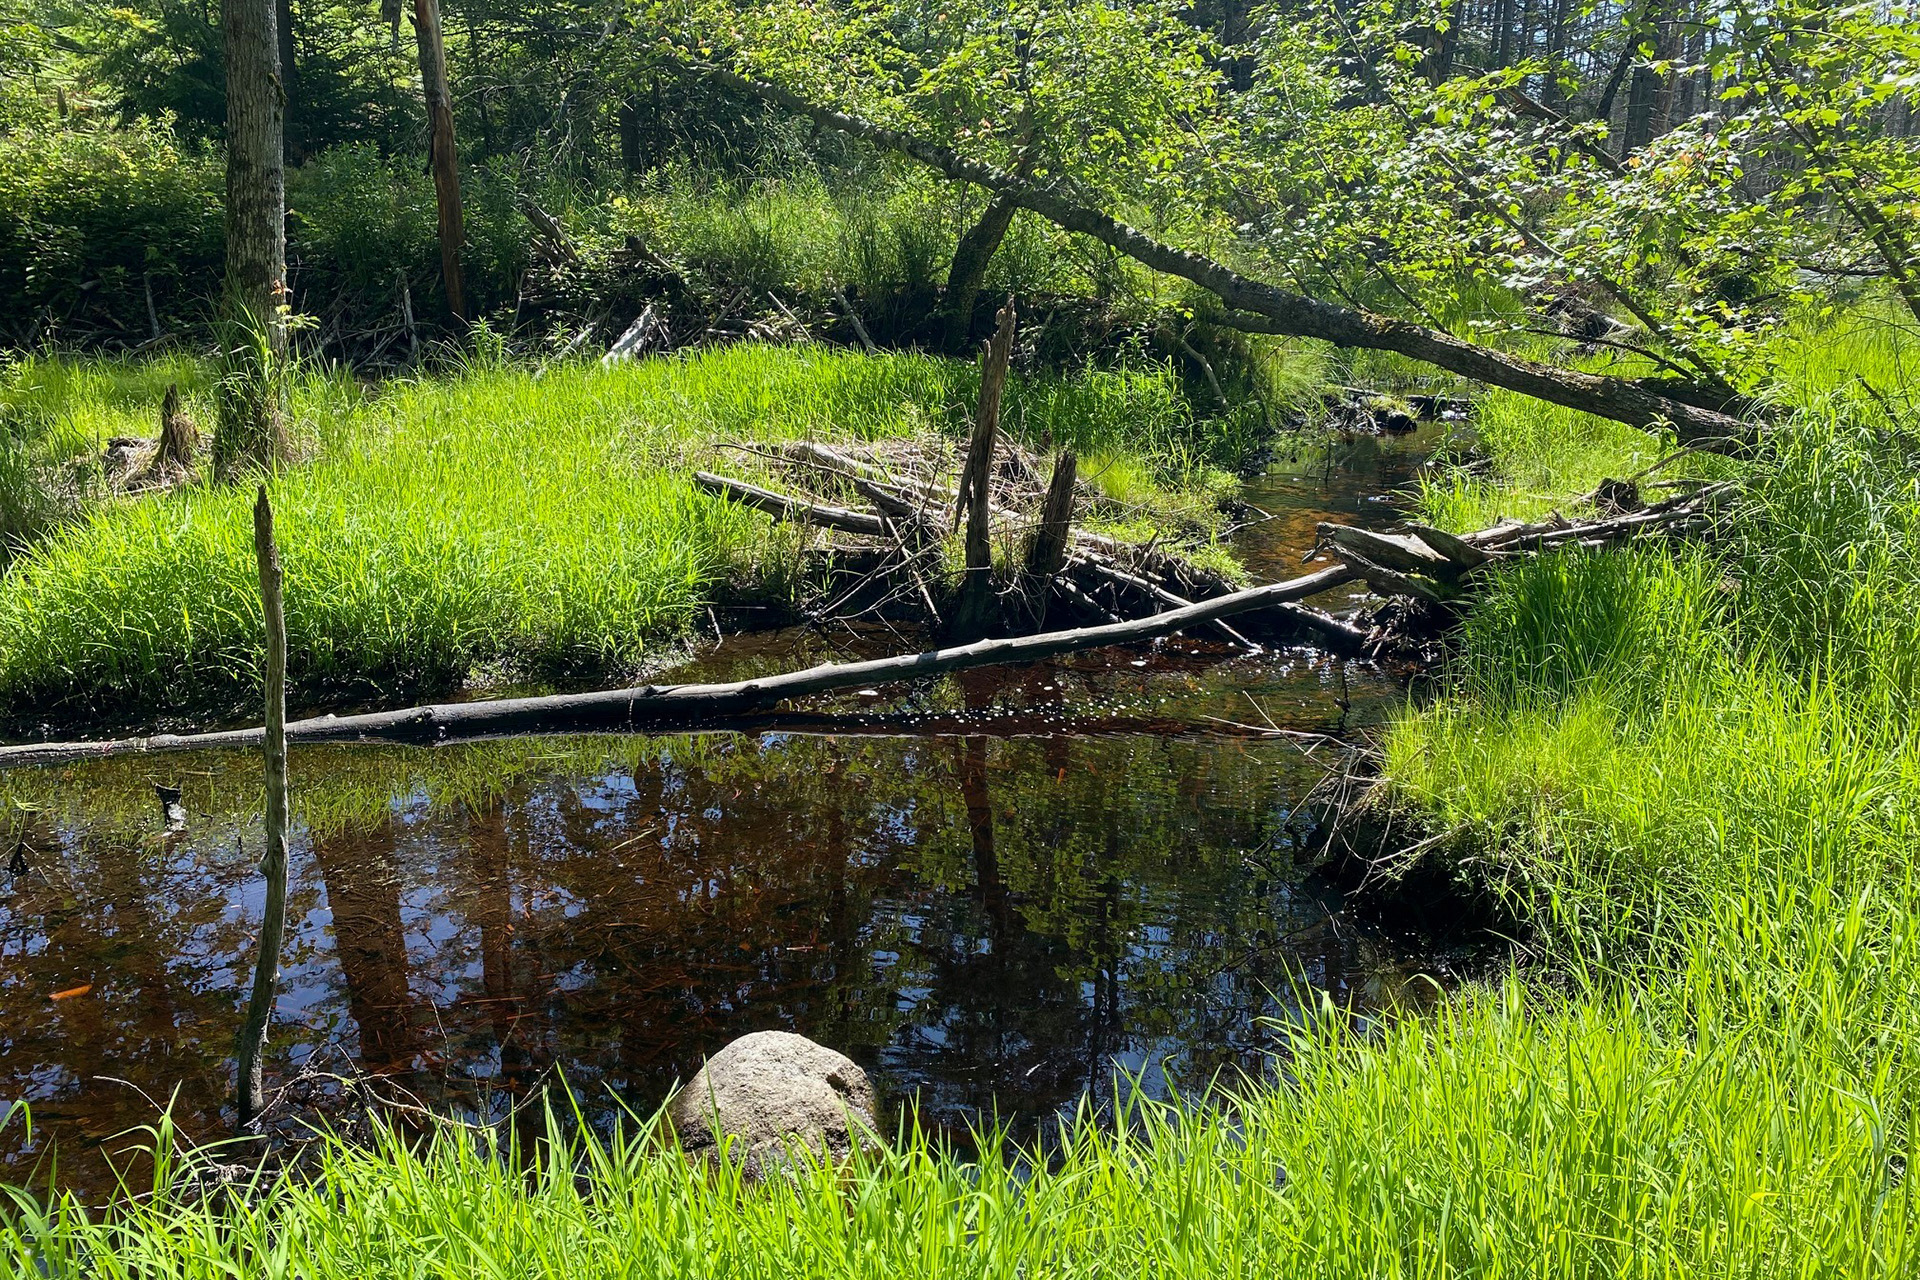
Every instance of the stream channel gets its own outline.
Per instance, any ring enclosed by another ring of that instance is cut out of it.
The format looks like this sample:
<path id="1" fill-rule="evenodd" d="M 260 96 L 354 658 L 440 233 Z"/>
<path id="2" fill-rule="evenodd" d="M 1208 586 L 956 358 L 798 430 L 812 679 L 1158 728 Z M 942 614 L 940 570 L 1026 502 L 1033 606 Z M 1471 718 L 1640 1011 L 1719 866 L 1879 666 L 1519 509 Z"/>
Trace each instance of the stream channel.
<path id="1" fill-rule="evenodd" d="M 1326 814 L 1310 793 L 1343 756 L 1325 743 L 1248 736 L 1229 723 L 1352 736 L 1377 723 L 1405 694 L 1397 674 L 1295 650 L 1250 656 L 1198 635 L 837 697 L 813 708 L 871 717 L 854 731 L 509 740 L 433 749 L 296 747 L 289 933 L 269 1071 L 306 1061 L 387 1074 L 429 1105 L 495 1117 L 560 1072 L 597 1116 L 614 1113 L 610 1092 L 644 1112 L 726 1041 L 754 1029 L 793 1029 L 847 1053 L 872 1072 L 885 1105 L 951 1131 L 997 1116 L 1019 1130 L 1133 1079 L 1157 1096 L 1263 1072 L 1290 1009 L 1321 992 L 1368 1015 L 1427 998 L 1460 957 L 1346 908 L 1336 887 L 1297 858 Z M 0 776 L 0 835 L 25 869 L 0 877 L 0 1103 L 27 1101 L 34 1125 L 0 1128 L 0 1181 L 44 1185 L 56 1151 L 59 1182 L 94 1194 L 108 1188 L 107 1162 L 170 1097 L 181 1129 L 195 1139 L 226 1133 L 232 1045 L 261 911 L 258 757 L 183 753 Z M 1294 576 L 1319 518 L 1385 525 L 1438 428 L 1405 438 L 1347 438 L 1255 479 L 1244 496 L 1273 517 L 1238 533 L 1239 553 L 1260 579 Z M 734 679 L 910 643 L 795 631 L 728 638 L 672 678 Z M 168 834 L 153 784 L 181 786 L 189 820 Z"/>

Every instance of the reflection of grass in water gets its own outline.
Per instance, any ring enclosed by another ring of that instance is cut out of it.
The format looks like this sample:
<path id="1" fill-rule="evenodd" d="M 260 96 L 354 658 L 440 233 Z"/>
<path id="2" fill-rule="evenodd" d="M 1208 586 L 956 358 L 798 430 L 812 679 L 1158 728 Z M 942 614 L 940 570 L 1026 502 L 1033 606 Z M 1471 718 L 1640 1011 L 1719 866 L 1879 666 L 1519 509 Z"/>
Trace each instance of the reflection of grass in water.
<path id="1" fill-rule="evenodd" d="M 786 589 L 795 537 L 758 515 L 693 490 L 687 475 L 719 439 L 818 436 L 869 439 L 958 426 L 972 397 L 972 366 L 917 356 L 868 357 L 824 349 L 746 346 L 604 370 L 589 365 L 558 369 L 537 384 L 522 370 L 479 367 L 448 377 L 392 385 L 370 400 L 344 379 L 308 378 L 292 406 L 314 457 L 273 481 L 287 575 L 290 672 L 296 696 L 314 703 L 362 697 L 392 702 L 445 694 L 480 667 L 542 678 L 601 678 L 636 665 L 660 639 L 682 632 L 717 593 L 779 597 Z M 258 622 L 245 487 L 197 488 L 106 506 L 42 539 L 10 567 L 0 602 L 0 704 L 40 712 L 244 711 L 254 700 Z M 1133 497 L 1204 487 L 1204 437 L 1166 371 L 1040 378 L 1013 388 L 1007 422 L 1025 437 L 1128 450 L 1163 486 L 1134 485 Z M 19 373 L 24 396 L 78 433 L 92 410 L 114 413 L 135 370 L 35 361 Z"/>
<path id="2" fill-rule="evenodd" d="M 618 769 L 630 770 L 667 755 L 694 765 L 723 755 L 711 734 L 665 737 L 569 737 L 510 739 L 438 748 L 294 745 L 288 755 L 294 821 L 319 835 L 369 829 L 388 820 L 397 806 L 482 810 L 516 786 L 534 777 L 588 777 Z M 102 831 L 151 830 L 157 818 L 153 784 L 180 786 L 188 813 L 221 827 L 258 823 L 265 793 L 259 753 L 234 751 L 115 758 L 57 769 L 16 770 L 0 775 L 0 805 L 18 814 L 33 814 Z"/>

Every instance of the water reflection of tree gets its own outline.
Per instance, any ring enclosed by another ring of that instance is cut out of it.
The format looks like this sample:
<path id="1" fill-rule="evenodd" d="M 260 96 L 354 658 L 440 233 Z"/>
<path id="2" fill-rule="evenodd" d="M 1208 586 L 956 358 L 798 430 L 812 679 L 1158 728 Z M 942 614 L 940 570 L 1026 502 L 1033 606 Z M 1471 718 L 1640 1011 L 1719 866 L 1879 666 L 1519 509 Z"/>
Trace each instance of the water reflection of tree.
<path id="1" fill-rule="evenodd" d="M 30 1102 L 39 1132 L 62 1136 L 61 1167 L 82 1184 L 99 1185 L 106 1176 L 102 1159 L 135 1141 L 111 1141 L 155 1119 L 154 1104 L 171 1102 L 185 1133 L 220 1137 L 220 1109 L 229 1096 L 230 1054 L 238 1019 L 237 993 L 257 919 L 239 906 L 256 877 L 253 861 L 232 829 L 168 838 L 115 823 L 89 829 L 30 819 L 0 834 L 9 852 L 24 841 L 29 870 L 4 882 L 0 896 L 0 1098 Z M 0 1177 L 25 1176 L 35 1157 L 24 1148 L 24 1129 L 15 1126 L 0 1134 Z M 289 911 L 296 919 L 315 904 L 313 892 L 294 894 Z M 289 948 L 290 968 L 311 951 Z M 284 1049 L 288 1028 L 275 1028 L 276 1043 Z"/>
<path id="2" fill-rule="evenodd" d="M 395 851 L 398 830 L 388 822 L 368 831 L 315 838 L 313 856 L 326 893 L 335 957 L 349 1015 L 357 1029 L 361 1069 L 371 1072 L 390 1072 L 411 1066 L 420 1048 L 414 1017 L 417 1002 L 412 992 L 401 897 L 402 873 Z"/>
<path id="3" fill-rule="evenodd" d="M 609 1085 L 644 1106 L 719 1044 L 750 1029 L 789 1026 L 883 1068 L 883 1082 L 948 1116 L 991 1105 L 1045 1111 L 1102 1084 L 1112 1057 L 1186 1044 L 1217 1047 L 1187 1064 L 1189 1073 L 1250 1056 L 1249 1016 L 1267 1009 L 1265 986 L 1286 984 L 1288 932 L 1320 916 L 1300 898 L 1289 860 L 1269 854 L 1312 771 L 1284 747 L 1137 738 L 938 739 L 669 738 L 619 746 L 628 763 L 616 769 L 520 763 L 500 785 L 463 792 L 462 802 L 403 801 L 383 824 L 320 836 L 297 884 L 310 905 L 323 884 L 333 913 L 331 958 L 314 928 L 299 932 L 288 969 L 290 1001 L 352 1017 L 367 1067 L 417 1066 L 411 1082 L 429 1093 L 506 1103 L 558 1064 L 590 1103 Z M 88 838 L 87 893 L 68 905 L 45 893 L 0 926 L 61 953 L 0 972 L 0 1005 L 12 1043 L 0 1058 L 20 1089 L 29 1063 L 96 1071 L 111 1052 L 152 1064 L 140 1081 L 163 1097 L 177 1075 L 219 1080 L 231 1042 L 230 968 L 245 952 L 247 922 L 225 912 L 251 865 L 198 833 L 170 863 L 134 842 Z M 100 972 L 153 997 L 92 1011 L 117 1022 L 76 1053 L 45 996 L 70 974 Z M 1347 945 L 1309 932 L 1317 978 L 1341 980 Z M 151 1047 L 171 1016 L 188 1061 L 169 1063 Z M 398 756 L 412 771 L 442 759 L 471 772 L 503 748 L 476 757 Z M 396 785 L 353 757 L 372 785 Z"/>

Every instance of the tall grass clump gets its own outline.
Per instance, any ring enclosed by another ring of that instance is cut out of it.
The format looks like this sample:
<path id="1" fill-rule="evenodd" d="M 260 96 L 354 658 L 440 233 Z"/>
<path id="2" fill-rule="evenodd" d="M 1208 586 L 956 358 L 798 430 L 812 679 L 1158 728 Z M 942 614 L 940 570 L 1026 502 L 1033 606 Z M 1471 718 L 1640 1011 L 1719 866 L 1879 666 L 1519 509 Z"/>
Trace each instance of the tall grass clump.
<path id="1" fill-rule="evenodd" d="M 153 1132 L 154 1170 L 101 1211 L 67 1193 L 14 1190 L 0 1211 L 0 1258 L 26 1275 L 298 1275 L 313 1280 L 372 1275 L 871 1277 L 1155 1276 L 1584 1277 L 1903 1275 L 1914 1257 L 1914 1200 L 1871 1098 L 1841 1089 L 1804 1090 L 1821 1048 L 1810 1038 L 1771 1063 L 1752 1055 L 1738 1026 L 1626 1000 L 1548 1011 L 1513 983 L 1359 1039 L 1329 1009 L 1292 1032 L 1287 1086 L 1164 1105 L 1121 1096 L 1106 1121 L 1083 1109 L 1036 1150 L 977 1134 L 970 1158 L 904 1124 L 886 1146 L 835 1165 L 796 1149 L 790 1169 L 751 1183 L 736 1164 L 688 1159 L 647 1122 L 597 1137 L 557 1098 L 543 1125 L 451 1130 L 412 1143 L 378 1130 L 369 1143 L 321 1142 L 296 1174 L 206 1197 L 182 1193 L 209 1155 L 180 1155 L 164 1122 Z"/>
<path id="2" fill-rule="evenodd" d="M 291 677 L 297 695 L 311 704 L 352 699 L 392 700 L 446 694 L 481 670 L 510 678 L 587 679 L 629 670 L 723 595 L 780 600 L 789 583 L 791 535 L 758 516 L 694 490 L 688 473 L 717 442 L 812 435 L 864 439 L 960 429 L 978 374 L 956 361 L 750 345 L 602 370 L 596 363 L 558 367 L 536 384 L 526 371 L 477 357 L 462 371 L 364 392 L 349 378 L 312 374 L 298 381 L 289 408 L 297 443 L 311 458 L 270 478 L 283 532 Z M 8 567 L 0 597 L 0 704 L 10 712 L 84 719 L 237 710 L 253 702 L 259 630 L 244 493 L 211 484 L 133 500 L 115 499 L 44 534 Z M 1193 420 L 1165 375 L 1094 374 L 1026 380 L 1009 400 L 1012 428 L 1033 440 L 1087 437 L 1140 462 L 1163 495 L 1191 471 Z M 27 401 L 76 440 L 118 422 L 123 391 L 132 414 L 153 386 L 124 372 L 46 362 Z"/>
<path id="3" fill-rule="evenodd" d="M 1605 1007 L 1622 1058 L 1685 1062 L 1701 1083 L 1666 1170 L 1648 1184 L 1665 1189 L 1737 1107 L 1763 1107 L 1786 1147 L 1757 1146 L 1750 1157 L 1774 1196 L 1832 1161 L 1806 1128 L 1822 1106 L 1846 1108 L 1861 1139 L 1846 1188 L 1812 1219 L 1823 1230 L 1850 1213 L 1865 1231 L 1893 1230 L 1901 1249 L 1858 1254 L 1858 1274 L 1899 1274 L 1917 1221 L 1907 1172 L 1920 1079 L 1920 989 L 1910 977 L 1920 957 L 1920 748 L 1913 733 L 1915 605 L 1920 603 L 1920 487 L 1913 482 L 1916 426 L 1829 396 L 1809 402 L 1750 465 L 1742 500 L 1707 545 L 1552 555 L 1503 569 L 1472 613 L 1440 699 L 1402 715 L 1385 738 L 1385 797 L 1433 831 L 1439 857 L 1504 900 L 1548 973 L 1538 1017 L 1561 1029 Z M 1626 1091 L 1595 1120 L 1620 1124 L 1643 1103 Z"/>

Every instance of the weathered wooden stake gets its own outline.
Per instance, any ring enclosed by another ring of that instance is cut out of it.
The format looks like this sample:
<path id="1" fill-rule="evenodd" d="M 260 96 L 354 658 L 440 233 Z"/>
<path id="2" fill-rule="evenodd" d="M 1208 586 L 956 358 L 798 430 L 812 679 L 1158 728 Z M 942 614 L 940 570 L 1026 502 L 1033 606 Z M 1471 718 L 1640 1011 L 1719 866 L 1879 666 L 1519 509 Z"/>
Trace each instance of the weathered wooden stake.
<path id="1" fill-rule="evenodd" d="M 968 635 L 982 630 L 989 611 L 992 590 L 991 493 L 993 461 L 1003 391 L 1008 371 L 1016 320 L 1014 303 L 1010 297 L 998 314 L 996 333 L 986 346 L 983 362 L 980 396 L 961 481 L 955 521 L 965 514 L 965 572 L 956 622 L 957 629 Z"/>
<path id="2" fill-rule="evenodd" d="M 288 801 L 285 701 L 286 645 L 282 595 L 282 573 L 275 539 L 271 506 L 266 487 L 260 486 L 254 510 L 256 552 L 266 635 L 264 752 L 266 780 L 266 844 L 259 867 L 268 887 L 255 973 L 236 1047 L 237 1068 L 236 1103 L 238 1132 L 245 1134 L 264 1110 L 263 1058 L 268 1026 L 277 991 L 278 968 L 286 920 L 287 878 L 286 834 Z"/>
<path id="3" fill-rule="evenodd" d="M 414 307 L 412 301 L 409 282 L 403 269 L 398 269 L 397 274 L 397 283 L 403 328 L 407 336 L 410 360 L 418 360 L 419 344 Z"/>

